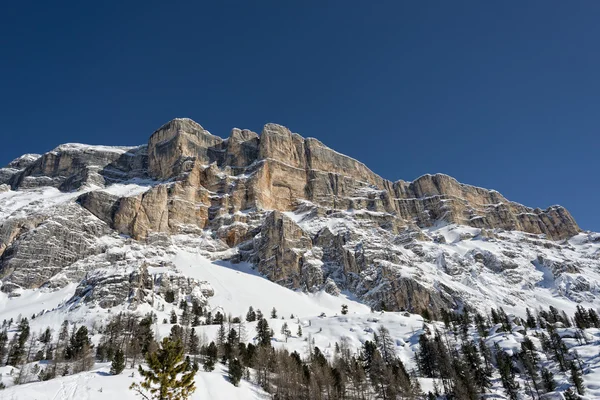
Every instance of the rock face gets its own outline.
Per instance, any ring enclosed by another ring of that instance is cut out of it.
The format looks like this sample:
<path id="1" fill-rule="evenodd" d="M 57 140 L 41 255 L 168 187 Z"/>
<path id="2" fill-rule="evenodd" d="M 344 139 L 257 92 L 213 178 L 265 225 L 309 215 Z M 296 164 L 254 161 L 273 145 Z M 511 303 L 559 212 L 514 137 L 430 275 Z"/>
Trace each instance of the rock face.
<path id="1" fill-rule="evenodd" d="M 285 286 L 311 291 L 323 289 L 335 294 L 345 289 L 377 308 L 439 311 L 442 307 L 454 307 L 458 299 L 455 290 L 416 273 L 406 273 L 415 263 L 428 262 L 452 277 L 462 274 L 466 265 L 479 265 L 497 274 L 509 274 L 515 264 L 509 258 L 476 250 L 459 256 L 431 250 L 428 246 L 451 246 L 447 237 L 428 232 L 441 223 L 462 225 L 474 231 L 457 240 L 497 240 L 497 232 L 511 231 L 544 236 L 537 239 L 545 244 L 574 237 L 581 231 L 568 211 L 557 205 L 541 211 L 510 202 L 497 192 L 460 183 L 445 174 L 423 176 L 412 182 L 384 180 L 358 161 L 338 153 L 314 138 L 304 138 L 277 124 L 266 124 L 261 134 L 235 128 L 226 140 L 213 135 L 191 119 L 174 119 L 152 133 L 147 145 L 134 147 L 63 145 L 44 155 L 24 155 L 0 170 L 1 197 L 57 187 L 62 194 L 73 193 L 66 204 L 50 204 L 48 211 L 25 214 L 9 207 L 3 212 L 0 199 L 0 271 L 5 291 L 15 287 L 35 287 L 63 282 L 55 277 L 75 264 L 82 275 L 95 269 L 76 264 L 107 250 L 96 242 L 105 235 L 120 234 L 145 244 L 156 234 L 205 236 L 227 250 L 232 260 L 252 262 L 264 276 Z M 88 276 L 79 296 L 93 298 L 91 287 L 119 288 L 119 296 L 106 300 L 104 306 L 134 299 L 132 285 L 153 281 L 132 273 L 113 279 L 106 275 Z"/>

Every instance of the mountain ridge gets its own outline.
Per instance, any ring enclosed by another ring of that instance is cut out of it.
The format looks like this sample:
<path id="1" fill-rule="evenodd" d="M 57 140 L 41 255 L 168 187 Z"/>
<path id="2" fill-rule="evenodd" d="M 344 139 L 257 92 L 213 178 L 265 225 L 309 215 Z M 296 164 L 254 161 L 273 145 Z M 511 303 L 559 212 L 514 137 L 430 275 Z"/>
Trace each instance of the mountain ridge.
<path id="1" fill-rule="evenodd" d="M 193 120 L 179 117 L 164 124 L 150 136 L 147 144 L 136 146 L 115 146 L 64 144 L 40 156 L 21 156 L 0 171 L 6 200 L 0 199 L 0 275 L 5 293 L 37 286 L 65 285 L 58 277 L 66 270 L 94 272 L 84 260 L 98 259 L 111 266 L 102 237 L 117 234 L 151 249 L 154 243 L 167 250 L 179 236 L 202 237 L 215 249 L 209 258 L 252 263 L 260 274 L 281 285 L 309 292 L 323 290 L 333 294 L 348 291 L 372 307 L 438 314 L 442 308 L 453 308 L 472 296 L 466 286 L 454 287 L 454 281 L 468 279 L 469 269 L 476 268 L 480 281 L 490 274 L 510 276 L 504 283 L 521 281 L 525 286 L 515 297 L 525 299 L 536 295 L 525 288 L 536 284 L 536 266 L 560 260 L 555 277 L 581 282 L 561 291 L 565 295 L 595 302 L 598 296 L 594 269 L 600 252 L 588 254 L 573 238 L 586 237 L 568 211 L 560 206 L 535 209 L 507 200 L 500 192 L 464 184 L 445 174 L 426 174 L 410 182 L 385 180 L 359 161 L 332 150 L 316 139 L 305 138 L 278 124 L 266 124 L 261 134 L 234 128 L 227 140 L 211 134 Z M 128 266 L 137 272 L 135 278 L 118 277 L 124 292 L 144 276 L 142 264 L 132 261 Z M 102 292 L 112 273 L 109 268 L 92 283 Z M 482 282 L 471 282 L 479 293 L 488 293 Z M 528 241 L 526 256 L 517 254 L 520 244 Z M 83 227 L 67 222 L 75 217 L 87 222 Z M 47 260 L 38 254 L 40 248 L 54 255 Z M 510 271 L 523 270 L 519 281 Z M 129 301 L 122 292 L 117 301 Z M 83 278 L 79 271 L 73 276 Z"/>

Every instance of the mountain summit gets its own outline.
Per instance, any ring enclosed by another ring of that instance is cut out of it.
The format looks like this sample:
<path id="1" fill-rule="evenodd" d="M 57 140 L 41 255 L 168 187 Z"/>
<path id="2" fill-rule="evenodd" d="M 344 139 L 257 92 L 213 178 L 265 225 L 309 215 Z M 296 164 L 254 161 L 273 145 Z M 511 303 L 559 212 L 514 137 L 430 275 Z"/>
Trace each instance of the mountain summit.
<path id="1" fill-rule="evenodd" d="M 24 155 L 0 170 L 0 267 L 3 291 L 17 297 L 22 290 L 41 287 L 56 291 L 73 284 L 78 285 L 70 301 L 98 304 L 103 308 L 125 303 L 131 308 L 152 303 L 153 295 L 177 288 L 205 302 L 212 294 L 210 283 L 186 279 L 171 255 L 179 248 L 192 249 L 213 260 L 251 263 L 258 273 L 283 286 L 311 293 L 323 291 L 335 295 L 345 292 L 376 309 L 399 310 L 437 314 L 444 308 L 455 308 L 465 303 L 484 308 L 497 303 L 521 312 L 532 301 L 544 304 L 557 295 L 574 302 L 598 303 L 600 235 L 582 232 L 569 212 L 562 207 L 531 208 L 509 201 L 496 191 L 463 184 L 444 174 L 425 175 L 411 182 L 385 180 L 358 161 L 334 151 L 314 138 L 305 138 L 278 124 L 266 124 L 261 134 L 235 128 L 227 140 L 214 135 L 190 119 L 180 118 L 168 122 L 151 135 L 147 144 L 135 147 L 118 147 L 65 144 L 43 155 Z"/>

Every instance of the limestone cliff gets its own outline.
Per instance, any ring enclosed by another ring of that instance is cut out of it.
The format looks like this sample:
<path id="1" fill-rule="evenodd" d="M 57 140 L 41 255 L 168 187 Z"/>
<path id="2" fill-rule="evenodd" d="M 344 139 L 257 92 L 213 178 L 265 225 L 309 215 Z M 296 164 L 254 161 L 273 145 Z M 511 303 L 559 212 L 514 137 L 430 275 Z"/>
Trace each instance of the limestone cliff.
<path id="1" fill-rule="evenodd" d="M 20 215 L 9 212 L 0 215 L 0 273 L 7 291 L 11 285 L 30 287 L 43 285 L 71 264 L 106 250 L 90 243 L 110 230 L 144 243 L 157 234 L 207 235 L 228 250 L 229 258 L 253 262 L 264 276 L 283 285 L 310 291 L 324 289 L 333 293 L 347 289 L 375 307 L 418 310 L 429 308 L 434 312 L 456 304 L 454 291 L 404 273 L 415 257 L 422 261 L 431 257 L 423 244 L 436 240 L 426 230 L 443 222 L 477 229 L 481 237 L 490 238 L 504 231 L 517 231 L 538 236 L 549 243 L 570 238 L 581 231 L 568 211 L 558 205 L 543 210 L 534 209 L 509 201 L 497 192 L 460 183 L 445 174 L 425 175 L 412 182 L 391 182 L 379 176 L 358 161 L 332 150 L 316 139 L 303 137 L 278 124 L 267 124 L 260 135 L 248 130 L 233 129 L 229 138 L 223 139 L 210 133 L 193 120 L 175 119 L 165 124 L 151 135 L 147 145 L 126 148 L 101 146 L 63 145 L 44 155 L 25 155 L 0 170 L 0 184 L 5 192 L 21 192 L 52 187 L 73 195 L 76 201 L 58 211 Z M 144 182 L 142 190 L 122 191 L 133 182 Z M 119 280 L 125 288 L 133 278 L 123 277 Z M 444 259 L 443 268 L 453 265 L 453 261 Z M 106 280 L 87 278 L 97 283 Z"/>

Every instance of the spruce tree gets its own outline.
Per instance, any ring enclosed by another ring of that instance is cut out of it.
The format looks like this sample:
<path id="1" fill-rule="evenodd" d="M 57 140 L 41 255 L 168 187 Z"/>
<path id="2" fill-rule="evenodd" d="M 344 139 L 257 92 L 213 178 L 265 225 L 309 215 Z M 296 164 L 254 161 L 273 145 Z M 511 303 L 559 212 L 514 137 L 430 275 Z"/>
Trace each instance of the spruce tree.
<path id="1" fill-rule="evenodd" d="M 567 400 L 579 400 L 580 398 L 578 394 L 573 389 L 573 387 L 571 387 L 566 391 L 564 393 L 564 399 Z"/>
<path id="2" fill-rule="evenodd" d="M 196 333 L 195 328 L 192 328 L 191 331 L 188 343 L 188 352 L 192 355 L 197 355 L 199 352 L 199 339 Z"/>
<path id="3" fill-rule="evenodd" d="M 113 375 L 118 375 L 124 370 L 125 366 L 125 360 L 123 351 L 120 349 L 118 349 L 115 354 L 113 359 L 111 365 L 110 373 Z"/>
<path id="4" fill-rule="evenodd" d="M 256 319 L 256 313 L 253 308 L 254 307 L 250 306 L 246 315 L 246 321 L 249 322 L 254 322 Z"/>
<path id="5" fill-rule="evenodd" d="M 554 379 L 554 375 L 551 371 L 546 368 L 543 368 L 541 373 L 542 383 L 544 388 L 546 392 L 551 392 L 555 390 L 557 385 Z"/>
<path id="6" fill-rule="evenodd" d="M 217 347 L 214 342 L 211 342 L 207 347 L 205 351 L 205 356 L 203 366 L 205 371 L 210 372 L 214 370 L 216 361 L 218 356 L 218 351 Z"/>
<path id="7" fill-rule="evenodd" d="M 181 341 L 173 341 L 165 337 L 162 341 L 158 350 L 147 355 L 146 359 L 149 369 L 145 369 L 140 365 L 138 370 L 143 379 L 142 383 L 134 383 L 129 387 L 146 399 L 159 400 L 186 400 L 195 390 L 195 386 L 194 377 L 196 370 L 192 364 L 184 360 L 184 350 Z"/>
<path id="8" fill-rule="evenodd" d="M 281 330 L 281 334 L 284 335 L 287 344 L 288 339 L 292 334 L 291 330 L 290 330 L 288 325 L 286 321 L 282 326 Z"/>
<path id="9" fill-rule="evenodd" d="M 262 318 L 264 319 L 259 320 L 256 328 L 258 339 L 258 344 L 265 346 L 270 346 L 272 337 L 271 330 L 266 319 Z"/>
<path id="10" fill-rule="evenodd" d="M 238 386 L 243 374 L 243 367 L 241 363 L 238 358 L 234 358 L 229 361 L 228 375 L 231 382 L 234 386 Z"/>
<path id="11" fill-rule="evenodd" d="M 519 384 L 515 380 L 515 374 L 513 369 L 513 365 L 512 361 L 511 356 L 499 348 L 498 344 L 496 342 L 495 346 L 497 362 L 502 384 L 506 393 L 510 400 L 518 400 L 518 396 Z"/>
<path id="12" fill-rule="evenodd" d="M 585 390 L 583 384 L 583 380 L 581 372 L 578 366 L 575 362 L 570 362 L 570 369 L 571 375 L 570 377 L 579 395 L 584 395 Z"/>

